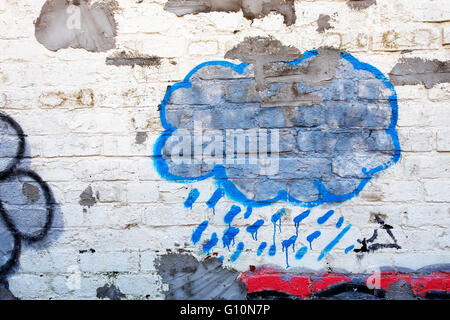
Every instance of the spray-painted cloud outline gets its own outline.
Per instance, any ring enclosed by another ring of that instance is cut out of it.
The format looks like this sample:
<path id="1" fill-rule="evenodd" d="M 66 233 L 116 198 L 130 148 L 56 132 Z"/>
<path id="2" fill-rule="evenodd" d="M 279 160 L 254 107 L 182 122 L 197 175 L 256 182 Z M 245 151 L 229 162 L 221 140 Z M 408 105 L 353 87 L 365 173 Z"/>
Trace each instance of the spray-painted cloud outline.
<path id="1" fill-rule="evenodd" d="M 223 60 L 210 61 L 202 63 L 192 69 L 184 79 L 184 80 L 168 87 L 160 106 L 160 117 L 162 126 L 165 130 L 158 138 L 154 146 L 154 150 L 153 163 L 158 173 L 162 178 L 179 183 L 190 183 L 202 181 L 213 177 L 218 187 L 223 189 L 228 198 L 241 204 L 248 207 L 265 207 L 277 202 L 283 201 L 298 206 L 312 208 L 327 203 L 338 203 L 347 201 L 358 195 L 372 178 L 379 172 L 383 171 L 394 165 L 399 161 L 401 153 L 400 145 L 397 132 L 395 128 L 398 120 L 398 104 L 397 95 L 394 87 L 386 76 L 377 68 L 369 64 L 360 61 L 350 54 L 342 51 L 339 56 L 349 62 L 355 70 L 361 70 L 368 71 L 384 84 L 393 93 L 388 98 L 389 105 L 392 109 L 390 122 L 385 132 L 391 137 L 393 145 L 393 154 L 390 160 L 370 169 L 362 168 L 362 172 L 365 176 L 353 191 L 342 195 L 338 195 L 330 193 L 321 180 L 314 180 L 314 185 L 319 192 L 318 199 L 311 201 L 304 201 L 296 199 L 285 190 L 279 190 L 277 196 L 269 199 L 261 200 L 251 200 L 246 197 L 227 176 L 226 169 L 223 165 L 215 165 L 213 169 L 208 173 L 197 177 L 186 177 L 174 175 L 169 172 L 169 168 L 162 155 L 163 148 L 170 137 L 174 134 L 177 129 L 168 122 L 166 116 L 166 107 L 172 94 L 178 89 L 187 88 L 192 88 L 191 79 L 196 72 L 203 68 L 210 66 L 224 66 L 241 75 L 250 64 L 245 62 L 238 64 Z M 318 55 L 318 50 L 312 50 L 304 52 L 303 57 L 286 63 L 294 68 L 299 65 L 302 61 Z"/>

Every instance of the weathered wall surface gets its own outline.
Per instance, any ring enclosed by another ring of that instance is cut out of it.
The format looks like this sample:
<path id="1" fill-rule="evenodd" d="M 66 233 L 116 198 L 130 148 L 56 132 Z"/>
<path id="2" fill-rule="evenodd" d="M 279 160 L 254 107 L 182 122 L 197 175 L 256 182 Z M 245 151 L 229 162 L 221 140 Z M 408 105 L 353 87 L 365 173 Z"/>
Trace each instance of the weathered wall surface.
<path id="1" fill-rule="evenodd" d="M 0 1 L 0 298 L 41 299 L 259 299 L 263 298 L 338 299 L 415 299 L 448 297 L 450 290 L 450 128 L 450 13 L 446 0 L 340 0 L 336 1 L 290 0 L 227 1 L 135 0 L 104 1 L 72 0 Z"/>

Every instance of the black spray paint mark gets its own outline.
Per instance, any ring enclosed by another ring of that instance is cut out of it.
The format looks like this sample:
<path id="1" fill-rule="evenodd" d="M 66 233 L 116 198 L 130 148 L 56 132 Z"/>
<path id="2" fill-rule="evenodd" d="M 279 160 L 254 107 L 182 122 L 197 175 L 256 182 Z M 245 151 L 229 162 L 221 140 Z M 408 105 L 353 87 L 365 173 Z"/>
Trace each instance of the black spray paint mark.
<path id="1" fill-rule="evenodd" d="M 115 38 L 117 34 L 117 25 L 115 20 L 113 11 L 118 7 L 118 3 L 114 0 L 98 2 L 91 5 L 91 0 L 77 0 L 73 1 L 63 0 L 47 0 L 43 6 L 40 15 L 37 19 L 35 25 L 35 38 L 48 49 L 54 51 L 71 47 L 85 49 L 92 52 L 103 52 L 115 48 Z"/>
<path id="2" fill-rule="evenodd" d="M 334 27 L 330 25 L 329 20 L 330 22 L 330 16 L 322 14 L 321 13 L 317 21 L 318 28 L 315 30 L 320 33 L 324 33 L 325 31 L 326 30 L 334 28 Z"/>
<path id="3" fill-rule="evenodd" d="M 435 84 L 442 83 L 446 83 L 450 82 L 450 61 L 426 60 L 419 58 L 402 58 L 393 68 L 389 75 L 390 81 L 395 85 L 410 85 L 423 84 L 428 89 L 432 88 Z"/>
<path id="4" fill-rule="evenodd" d="M 90 207 L 96 204 L 97 201 L 93 194 L 93 191 L 91 186 L 88 186 L 80 195 L 79 205 L 84 206 Z"/>
<path id="5" fill-rule="evenodd" d="M 106 58 L 106 65 L 123 66 L 129 66 L 133 67 L 137 65 L 142 66 L 153 66 L 157 67 L 161 65 L 161 58 L 157 56 L 153 56 L 145 55 L 134 52 L 128 52 L 123 51 L 116 53 L 111 56 Z"/>
<path id="6" fill-rule="evenodd" d="M 354 249 L 354 252 L 359 253 L 376 251 L 381 249 L 392 248 L 397 249 L 397 250 L 402 248 L 398 245 L 397 240 L 392 232 L 393 227 L 385 223 L 379 215 L 375 215 L 375 221 L 379 224 L 381 229 L 385 231 L 389 236 L 392 239 L 393 243 L 374 243 L 378 236 L 378 229 L 374 229 L 372 236 L 368 239 L 364 238 L 358 241 L 362 246 L 358 249 Z"/>
<path id="7" fill-rule="evenodd" d="M 28 244 L 37 243 L 46 238 L 54 221 L 56 204 L 51 190 L 48 184 L 35 172 L 24 168 L 26 164 L 25 157 L 25 135 L 19 124 L 13 119 L 5 114 L 0 113 L 0 222 L 0 282 L 7 284 L 6 276 L 13 272 L 18 264 L 23 243 Z M 3 286 L 8 289 L 7 285 Z"/>
<path id="8" fill-rule="evenodd" d="M 294 0 L 192 0 L 188 1 L 182 0 L 169 0 L 166 4 L 164 9 L 177 15 L 178 16 L 183 16 L 189 14 L 193 14 L 215 12 L 238 12 L 242 10 L 244 17 L 252 21 L 258 18 L 262 18 L 273 12 L 281 14 L 284 18 L 284 23 L 288 26 L 293 25 L 296 21 L 296 17 L 294 4 Z"/>
<path id="9" fill-rule="evenodd" d="M 350 0 L 346 2 L 347 6 L 348 6 L 352 9 L 357 10 L 361 10 L 366 9 L 371 6 L 374 5 L 376 5 L 376 0 Z"/>
<path id="10" fill-rule="evenodd" d="M 237 280 L 239 272 L 224 268 L 221 262 L 216 258 L 210 258 L 204 261 L 197 261 L 193 256 L 186 254 L 168 254 L 160 256 L 157 260 L 155 264 L 159 274 L 162 278 L 164 283 L 168 284 L 168 290 L 166 293 L 166 300 L 214 300 L 218 299 L 235 300 L 244 300 L 246 297 L 245 285 Z"/>
<path id="11" fill-rule="evenodd" d="M 114 285 L 113 285 L 106 284 L 102 287 L 97 288 L 96 293 L 97 298 L 101 299 L 105 299 L 107 298 L 111 300 L 120 300 L 126 298 L 126 296 L 121 292 L 119 288 Z"/>

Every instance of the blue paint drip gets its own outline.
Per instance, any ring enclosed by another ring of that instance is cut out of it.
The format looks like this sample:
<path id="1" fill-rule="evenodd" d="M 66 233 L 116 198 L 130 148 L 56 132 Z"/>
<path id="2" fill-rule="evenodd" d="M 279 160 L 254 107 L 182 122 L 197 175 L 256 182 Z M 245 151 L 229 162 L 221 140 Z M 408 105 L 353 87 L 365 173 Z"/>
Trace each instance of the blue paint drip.
<path id="1" fill-rule="evenodd" d="M 244 215 L 244 218 L 247 219 L 251 216 L 253 208 L 250 206 L 248 206 L 246 211 Z"/>
<path id="2" fill-rule="evenodd" d="M 286 210 L 285 208 L 282 208 L 271 217 L 271 221 L 274 225 L 274 227 L 279 220 L 279 231 L 281 234 L 281 218 L 284 214 Z"/>
<path id="3" fill-rule="evenodd" d="M 341 52 L 341 57 L 349 62 L 353 66 L 355 70 L 364 70 L 373 74 L 378 79 L 389 89 L 394 93 L 388 98 L 389 104 L 392 110 L 390 123 L 386 133 L 391 136 L 394 147 L 394 153 L 391 159 L 383 164 L 371 169 L 362 169 L 365 176 L 352 192 L 346 194 L 338 195 L 330 193 L 321 181 L 314 181 L 314 185 L 318 191 L 318 196 L 316 200 L 308 201 L 299 200 L 288 194 L 286 190 L 280 190 L 277 196 L 273 198 L 258 201 L 249 199 L 229 180 L 224 167 L 220 165 L 216 165 L 211 172 L 201 176 L 195 177 L 188 177 L 178 176 L 170 173 L 168 166 L 162 155 L 165 144 L 177 129 L 167 121 L 166 112 L 167 105 L 173 93 L 177 90 L 184 88 L 192 88 L 191 77 L 198 71 L 203 68 L 210 66 L 222 66 L 227 67 L 239 74 L 243 74 L 249 65 L 248 63 L 242 63 L 238 65 L 227 61 L 211 61 L 203 63 L 197 66 L 186 76 L 184 80 L 169 87 L 161 103 L 160 114 L 161 124 L 165 130 L 160 136 L 154 146 L 154 155 L 153 159 L 154 165 L 159 175 L 164 179 L 174 181 L 181 183 L 186 183 L 205 180 L 211 177 L 215 178 L 218 185 L 224 188 L 226 194 L 230 199 L 247 206 L 260 207 L 264 207 L 280 201 L 285 201 L 295 205 L 311 208 L 327 203 L 343 202 L 356 197 L 360 193 L 375 174 L 392 166 L 399 161 L 401 153 L 400 145 L 397 133 L 395 129 L 398 119 L 398 104 L 397 95 L 394 87 L 386 76 L 379 70 L 369 64 L 361 62 L 350 54 L 346 52 Z M 303 60 L 319 55 L 317 50 L 305 51 L 302 58 L 285 63 L 293 68 L 297 67 Z"/>
<path id="4" fill-rule="evenodd" d="M 324 224 L 335 212 L 334 210 L 330 210 L 322 216 L 317 219 L 317 223 L 321 225 L 322 224 Z"/>
<path id="5" fill-rule="evenodd" d="M 336 228 L 340 229 L 342 226 L 344 221 L 344 217 L 340 217 L 336 225 Z"/>
<path id="6" fill-rule="evenodd" d="M 274 256 L 276 253 L 276 245 L 274 244 L 272 244 L 269 249 L 269 253 L 268 251 L 269 256 Z"/>
<path id="7" fill-rule="evenodd" d="M 262 242 L 258 248 L 257 251 L 257 256 L 261 256 L 267 246 L 267 242 Z"/>
<path id="8" fill-rule="evenodd" d="M 233 205 L 224 218 L 224 222 L 230 226 L 234 218 L 241 212 L 241 208 L 239 206 Z"/>
<path id="9" fill-rule="evenodd" d="M 350 246 L 345 249 L 345 254 L 349 254 L 347 253 L 354 249 L 355 246 L 353 245 Z"/>
<path id="10" fill-rule="evenodd" d="M 195 244 L 196 244 L 200 239 L 203 233 L 208 226 L 208 222 L 207 220 L 203 222 L 194 230 L 194 231 L 192 235 L 191 239 L 194 245 Z"/>
<path id="11" fill-rule="evenodd" d="M 236 250 L 233 254 L 230 259 L 231 262 L 235 262 L 238 259 L 242 252 L 244 248 L 244 244 L 243 242 L 239 242 Z"/>
<path id="12" fill-rule="evenodd" d="M 312 250 L 312 241 L 313 241 L 319 237 L 320 237 L 321 233 L 320 231 L 316 231 L 311 234 L 307 236 L 307 241 L 308 241 L 310 245 L 310 249 Z"/>
<path id="13" fill-rule="evenodd" d="M 200 193 L 198 189 L 192 189 L 184 203 L 184 207 L 190 209 L 192 209 L 193 204 L 194 204 L 200 195 Z"/>
<path id="14" fill-rule="evenodd" d="M 250 233 L 252 237 L 253 240 L 257 240 L 257 233 L 260 227 L 264 224 L 264 220 L 261 219 L 257 221 L 252 225 L 246 228 L 246 231 Z"/>
<path id="15" fill-rule="evenodd" d="M 273 244 L 271 246 L 269 250 L 269 254 L 270 256 L 274 256 L 276 252 L 276 246 L 275 242 L 276 238 L 276 224 L 279 220 L 279 231 L 281 234 L 281 218 L 284 214 L 286 210 L 285 208 L 282 208 L 274 214 L 272 215 L 271 220 L 274 226 L 273 240 Z"/>
<path id="16" fill-rule="evenodd" d="M 293 248 L 293 252 L 295 252 L 295 243 L 297 239 L 297 237 L 296 235 L 291 237 L 287 240 L 282 241 L 282 251 L 285 252 L 286 258 L 286 268 L 288 268 L 290 267 L 288 261 L 288 249 L 291 245 Z"/>
<path id="17" fill-rule="evenodd" d="M 209 208 L 213 209 L 213 214 L 215 214 L 215 207 L 219 200 L 225 195 L 225 191 L 223 190 L 224 189 L 218 188 L 213 194 L 210 199 L 206 202 L 206 204 Z"/>
<path id="18" fill-rule="evenodd" d="M 224 234 L 222 237 L 223 246 L 229 249 L 231 242 L 234 246 L 234 241 L 235 236 L 239 233 L 240 230 L 237 228 L 233 227 L 229 227 L 229 228 L 225 230 Z"/>
<path id="19" fill-rule="evenodd" d="M 302 221 L 309 216 L 311 211 L 309 210 L 307 210 L 297 216 L 293 219 L 295 226 L 296 230 L 296 234 L 298 237 L 299 224 L 300 226 L 301 221 Z"/>
<path id="20" fill-rule="evenodd" d="M 203 252 L 207 254 L 209 254 L 209 253 L 214 246 L 218 243 L 218 238 L 216 233 L 214 232 L 211 237 L 211 238 L 207 243 L 203 245 Z"/>
<path id="21" fill-rule="evenodd" d="M 350 224 L 340 232 L 337 237 L 333 239 L 322 251 L 318 259 L 318 261 L 322 260 L 326 254 L 330 252 L 334 247 L 342 238 L 350 229 L 352 225 Z"/>
<path id="22" fill-rule="evenodd" d="M 301 260 L 307 252 L 308 250 L 309 249 L 305 246 L 304 246 L 300 248 L 297 252 L 295 256 L 295 257 L 297 260 Z"/>

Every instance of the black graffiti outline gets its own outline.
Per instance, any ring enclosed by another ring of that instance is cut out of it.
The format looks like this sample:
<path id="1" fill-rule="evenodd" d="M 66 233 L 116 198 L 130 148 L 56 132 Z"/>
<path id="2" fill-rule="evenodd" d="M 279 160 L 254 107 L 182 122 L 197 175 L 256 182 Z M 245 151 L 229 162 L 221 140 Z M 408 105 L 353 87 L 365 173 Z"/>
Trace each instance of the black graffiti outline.
<path id="1" fill-rule="evenodd" d="M 361 240 L 357 239 L 358 243 L 362 244 L 361 248 L 353 250 L 357 253 L 376 251 L 382 249 L 389 248 L 393 248 L 398 250 L 402 248 L 398 244 L 397 240 L 391 230 L 394 228 L 393 226 L 386 224 L 382 218 L 378 215 L 375 215 L 375 219 L 377 223 L 381 226 L 381 229 L 385 230 L 389 236 L 395 243 L 373 243 L 378 237 L 378 229 L 374 229 L 373 235 L 368 239 L 364 238 Z M 374 244 L 367 245 L 371 243 Z"/>
<path id="2" fill-rule="evenodd" d="M 22 128 L 14 119 L 7 115 L 0 112 L 0 121 L 4 122 L 14 130 L 19 140 L 16 153 L 5 169 L 0 172 L 0 183 L 11 178 L 28 177 L 38 184 L 41 191 L 45 199 L 46 214 L 45 223 L 37 233 L 31 234 L 24 233 L 19 230 L 5 208 L 0 198 L 0 217 L 3 221 L 6 227 L 11 233 L 14 242 L 10 257 L 0 268 L 0 279 L 4 278 L 12 272 L 18 264 L 20 257 L 22 245 L 22 241 L 29 243 L 40 241 L 46 237 L 53 222 L 55 211 L 55 207 L 56 203 L 51 189 L 47 183 L 34 171 L 17 168 L 23 159 L 25 154 L 26 136 Z"/>

